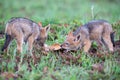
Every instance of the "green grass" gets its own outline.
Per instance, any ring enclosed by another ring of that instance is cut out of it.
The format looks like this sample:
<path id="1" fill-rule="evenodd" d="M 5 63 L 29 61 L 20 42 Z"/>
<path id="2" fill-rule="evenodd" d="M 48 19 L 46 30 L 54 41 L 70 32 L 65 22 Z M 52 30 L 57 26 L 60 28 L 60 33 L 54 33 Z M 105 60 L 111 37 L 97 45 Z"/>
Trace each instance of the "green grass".
<path id="1" fill-rule="evenodd" d="M 93 19 L 104 19 L 109 21 L 110 23 L 114 25 L 113 27 L 116 32 L 115 40 L 116 39 L 117 41 L 120 35 L 120 31 L 119 24 L 115 25 L 114 24 L 120 20 L 120 1 L 118 0 L 88 0 L 28 0 L 0 0 L 0 31 L 4 33 L 6 21 L 7 22 L 11 17 L 28 17 L 28 18 L 33 20 L 36 22 L 42 22 L 43 26 L 44 26 L 50 23 L 51 25 L 51 29 L 55 30 L 51 34 L 49 31 L 48 40 L 47 38 L 46 44 L 50 45 L 54 43 L 63 43 L 65 39 L 66 34 L 70 31 L 75 29 L 80 25 L 84 24 L 89 21 Z M 105 53 L 102 57 L 95 56 L 91 56 L 86 54 L 81 51 L 73 52 L 71 52 L 66 55 L 71 55 L 75 57 L 80 56 L 74 63 L 74 59 L 68 60 L 60 56 L 61 52 L 59 51 L 51 52 L 50 51 L 48 55 L 44 55 L 39 51 L 35 51 L 35 55 L 37 55 L 38 59 L 37 65 L 33 64 L 33 59 L 28 57 L 26 59 L 26 54 L 28 55 L 26 51 L 28 46 L 24 45 L 24 49 L 23 54 L 19 54 L 19 56 L 16 52 L 16 44 L 14 40 L 10 46 L 10 47 L 8 55 L 6 53 L 2 54 L 3 52 L 0 51 L 0 73 L 7 72 L 11 72 L 18 75 L 18 80 L 119 80 L 120 70 L 120 66 L 119 59 L 120 55 L 117 51 L 113 54 L 109 54 L 109 56 L 108 57 Z M 103 72 L 99 72 L 95 71 L 92 73 L 89 72 L 92 70 L 92 65 L 96 63 L 101 63 L 104 62 L 104 68 Z M 0 38 L 0 50 L 4 42 L 4 38 Z M 16 59 L 16 55 L 20 57 L 20 62 L 19 59 Z M 68 25 L 66 28 L 64 24 Z M 0 79 L 4 79 L 1 76 Z M 18 70 L 18 66 L 20 67 Z M 103 53 L 98 53 L 101 54 Z"/>

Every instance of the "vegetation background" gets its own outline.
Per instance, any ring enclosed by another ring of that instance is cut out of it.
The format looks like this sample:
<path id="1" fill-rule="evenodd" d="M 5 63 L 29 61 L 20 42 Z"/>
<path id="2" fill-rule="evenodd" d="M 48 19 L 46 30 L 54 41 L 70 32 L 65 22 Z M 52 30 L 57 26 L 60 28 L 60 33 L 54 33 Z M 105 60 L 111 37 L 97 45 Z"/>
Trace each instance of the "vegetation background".
<path id="1" fill-rule="evenodd" d="M 118 40 L 120 35 L 120 0 L 0 0 L 0 34 L 1 32 L 0 39 L 0 50 L 1 48 L 5 39 L 3 35 L 4 34 L 5 26 L 6 22 L 12 17 L 26 17 L 38 23 L 38 22 L 42 22 L 43 27 L 44 26 L 50 23 L 51 25 L 51 30 L 47 39 L 46 44 L 50 45 L 54 43 L 62 43 L 65 39 L 65 35 L 70 31 L 75 29 L 79 26 L 86 23 L 91 20 L 96 19 L 104 19 L 110 22 L 113 26 L 113 28 L 116 32 L 115 40 Z M 14 40 L 10 46 L 9 53 L 9 54 L 4 53 L 0 51 L 0 71 L 1 75 L 0 79 L 11 78 L 11 79 L 16 78 L 19 80 L 93 80 L 119 80 L 120 78 L 120 55 L 119 51 L 118 51 L 113 54 L 109 54 L 97 53 L 103 55 L 102 57 L 100 56 L 92 56 L 84 54 L 82 51 L 72 52 L 66 55 L 61 53 L 60 51 L 50 52 L 46 55 L 42 54 L 41 51 L 34 49 L 35 56 L 36 54 L 38 58 L 38 60 L 37 65 L 34 64 L 32 58 L 25 58 L 26 50 L 27 46 L 23 45 L 24 49 L 23 54 L 19 54 L 19 60 L 16 59 L 16 48 L 16 44 Z M 96 65 L 94 64 L 98 64 L 98 69 L 94 71 L 93 65 Z M 69 55 L 66 59 L 65 55 L 66 56 Z M 79 54 L 81 56 L 78 58 Z M 104 66 L 101 65 L 103 64 Z M 100 68 L 103 67 L 102 69 Z"/>

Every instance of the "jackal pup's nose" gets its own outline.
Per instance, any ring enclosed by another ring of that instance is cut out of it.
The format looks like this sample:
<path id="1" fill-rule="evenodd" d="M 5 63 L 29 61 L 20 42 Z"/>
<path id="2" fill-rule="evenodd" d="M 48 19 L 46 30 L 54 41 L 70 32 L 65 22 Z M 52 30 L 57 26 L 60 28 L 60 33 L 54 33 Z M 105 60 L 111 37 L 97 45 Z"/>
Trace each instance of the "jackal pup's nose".
<path id="1" fill-rule="evenodd" d="M 60 47 L 62 48 L 63 45 L 61 43 Z"/>

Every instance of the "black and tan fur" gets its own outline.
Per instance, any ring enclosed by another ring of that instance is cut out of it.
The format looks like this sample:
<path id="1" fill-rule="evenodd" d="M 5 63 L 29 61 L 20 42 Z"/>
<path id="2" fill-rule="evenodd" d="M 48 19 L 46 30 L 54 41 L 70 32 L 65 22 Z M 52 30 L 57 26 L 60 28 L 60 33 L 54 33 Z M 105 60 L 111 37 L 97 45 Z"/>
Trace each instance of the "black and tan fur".
<path id="1" fill-rule="evenodd" d="M 22 52 L 22 48 L 23 42 L 28 42 L 28 50 L 31 51 L 33 46 L 33 43 L 36 39 L 40 45 L 43 46 L 45 41 L 47 37 L 47 34 L 50 28 L 50 25 L 47 26 L 43 28 L 41 25 L 39 25 L 33 21 L 29 19 L 25 18 L 18 17 L 16 18 L 12 18 L 7 22 L 5 32 L 5 39 L 6 37 L 4 45 L 2 49 L 2 51 L 8 50 L 7 49 L 10 43 L 13 39 L 15 39 L 17 43 L 17 49 L 20 54 Z"/>
<path id="2" fill-rule="evenodd" d="M 114 33 L 112 27 L 112 25 L 106 21 L 104 20 L 94 20 L 92 21 L 91 21 L 84 25 L 78 28 L 77 28 L 75 32 L 70 32 L 67 36 L 65 42 L 60 46 L 63 48 L 69 51 L 70 50 L 77 50 L 83 48 L 84 52 L 88 52 L 91 46 L 91 42 L 93 41 L 97 41 L 97 43 L 101 45 L 105 45 L 109 50 L 109 51 L 113 51 L 114 41 Z"/>

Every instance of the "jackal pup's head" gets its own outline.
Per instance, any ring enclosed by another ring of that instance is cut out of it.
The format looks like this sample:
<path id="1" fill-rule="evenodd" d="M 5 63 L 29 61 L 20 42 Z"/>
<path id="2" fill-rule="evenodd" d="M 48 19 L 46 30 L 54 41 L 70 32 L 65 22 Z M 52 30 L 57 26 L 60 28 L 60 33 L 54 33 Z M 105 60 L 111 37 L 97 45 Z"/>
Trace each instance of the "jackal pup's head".
<path id="1" fill-rule="evenodd" d="M 66 49 L 68 51 L 72 50 L 76 50 L 80 48 L 81 48 L 80 45 L 80 37 L 81 39 L 80 35 L 81 34 L 79 34 L 75 36 L 74 37 L 73 32 L 72 32 L 68 33 L 68 34 L 65 41 L 64 42 L 61 46 L 61 48 Z"/>
<path id="2" fill-rule="evenodd" d="M 40 34 L 37 40 L 39 44 L 39 45 L 44 46 L 45 41 L 47 38 L 48 33 L 50 29 L 50 24 L 48 24 L 48 25 L 44 27 L 40 26 L 41 27 L 40 30 Z"/>

